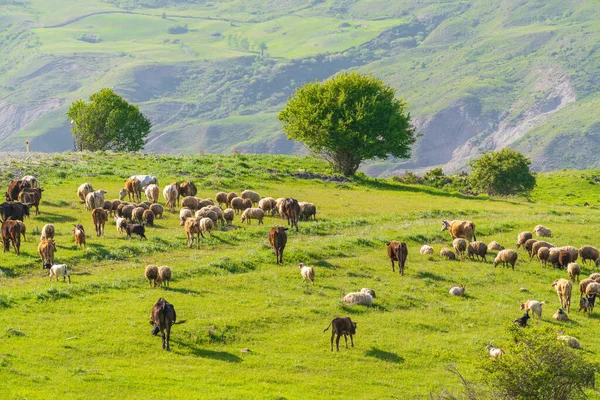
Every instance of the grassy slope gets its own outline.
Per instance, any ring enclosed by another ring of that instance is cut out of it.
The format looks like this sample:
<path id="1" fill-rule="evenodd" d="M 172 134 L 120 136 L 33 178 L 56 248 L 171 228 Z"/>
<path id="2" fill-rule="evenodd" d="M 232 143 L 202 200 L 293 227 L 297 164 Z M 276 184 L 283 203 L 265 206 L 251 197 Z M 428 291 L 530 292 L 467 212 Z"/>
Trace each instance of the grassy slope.
<path id="1" fill-rule="evenodd" d="M 37 234 L 22 245 L 23 254 L 6 253 L 1 256 L 2 272 L 0 305 L 0 387 L 8 398 L 158 398 L 158 393 L 177 398 L 348 398 L 423 398 L 443 387 L 454 388 L 458 383 L 444 368 L 453 362 L 468 376 L 474 373 L 476 360 L 486 357 L 483 348 L 491 339 L 501 346 L 508 340 L 504 328 L 519 315 L 518 302 L 529 298 L 546 302 L 544 318 L 532 325 L 556 327 L 580 339 L 588 359 L 595 359 L 600 348 L 600 338 L 589 334 L 598 328 L 597 314 L 590 318 L 571 312 L 572 324 L 557 324 L 549 318 L 559 305 L 550 282 L 567 274 L 526 260 L 522 251 L 515 271 L 492 267 L 490 262 L 448 262 L 418 255 L 419 246 L 427 241 L 438 251 L 449 242 L 447 232 L 439 232 L 440 218 L 469 218 L 476 222 L 478 239 L 512 246 L 517 233 L 541 222 L 553 230 L 555 244 L 597 244 L 600 237 L 592 227 L 599 210 L 553 204 L 571 201 L 564 195 L 580 186 L 575 172 L 540 177 L 532 202 L 470 198 L 423 187 L 368 180 L 342 184 L 292 178 L 287 173 L 305 171 L 329 173 L 325 165 L 306 158 L 280 157 L 135 157 L 67 154 L 45 158 L 35 156 L 25 162 L 4 160 L 4 180 L 28 171 L 38 175 L 46 189 L 40 215 L 26 221 L 30 233 L 51 222 L 57 226 L 57 261 L 70 264 L 73 284 L 49 283 L 36 258 Z M 283 266 L 276 266 L 266 240 L 267 228 L 282 221 L 268 217 L 264 226 L 246 225 L 234 230 L 217 230 L 211 239 L 202 240 L 201 250 L 185 248 L 185 236 L 176 215 L 167 215 L 148 231 L 149 241 L 127 240 L 117 234 L 113 225 L 107 226 L 105 238 L 95 238 L 89 215 L 75 198 L 76 186 L 85 181 L 108 190 L 112 199 L 126 176 L 143 172 L 157 174 L 160 183 L 189 178 L 197 183 L 201 197 L 213 197 L 216 191 L 251 188 L 266 196 L 291 196 L 318 204 L 318 221 L 301 223 L 299 232 L 290 231 Z M 160 295 L 172 302 L 184 324 L 173 328 L 172 353 L 160 351 L 160 339 L 149 335 L 148 312 Z M 321 332 L 334 316 L 349 315 L 359 323 L 354 349 L 329 353 L 329 336 Z M 384 245 L 391 239 L 405 240 L 409 246 L 408 268 L 403 279 L 391 272 Z M 142 270 L 147 263 L 172 266 L 175 275 L 170 289 L 151 289 L 144 279 Z M 363 287 L 373 288 L 378 295 L 373 307 L 345 307 L 339 302 L 342 294 Z M 82 252 L 74 247 L 69 229 L 80 220 L 88 231 L 88 248 Z M 296 263 L 314 264 L 317 274 L 315 287 L 303 286 Z M 467 285 L 467 298 L 449 298 L 448 289 L 459 282 Z M 600 199 L 596 186 L 587 184 L 585 193 Z M 554 192 L 557 181 L 564 190 Z M 596 270 L 584 266 L 585 274 Z M 239 353 L 248 346 L 250 353 Z"/>

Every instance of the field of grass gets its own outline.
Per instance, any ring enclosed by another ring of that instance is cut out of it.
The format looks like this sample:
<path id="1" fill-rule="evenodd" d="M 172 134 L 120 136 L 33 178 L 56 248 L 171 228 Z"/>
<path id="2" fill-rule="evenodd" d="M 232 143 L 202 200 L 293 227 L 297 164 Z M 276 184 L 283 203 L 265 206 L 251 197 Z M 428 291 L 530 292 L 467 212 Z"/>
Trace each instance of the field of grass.
<path id="1" fill-rule="evenodd" d="M 550 284 L 567 273 L 530 262 L 521 249 L 515 271 L 492 266 L 493 254 L 485 262 L 440 260 L 438 256 L 419 256 L 419 247 L 427 242 L 437 251 L 450 243 L 448 232 L 440 232 L 440 219 L 473 219 L 478 239 L 513 247 L 517 233 L 542 223 L 553 230 L 555 245 L 597 245 L 600 237 L 595 226 L 600 210 L 564 204 L 566 192 L 550 193 L 555 177 L 542 175 L 532 200 L 473 198 L 429 188 L 367 178 L 341 183 L 295 178 L 293 174 L 304 172 L 331 174 L 326 165 L 310 158 L 278 156 L 177 156 L 85 154 L 33 155 L 25 161 L 2 157 L 2 182 L 29 172 L 37 175 L 45 189 L 40 216 L 27 218 L 28 240 L 21 245 L 22 254 L 4 253 L 0 258 L 0 388 L 6 399 L 77 398 L 319 398 L 422 399 L 445 388 L 456 389 L 460 382 L 445 369 L 454 363 L 465 376 L 477 375 L 476 363 L 486 357 L 484 346 L 491 340 L 499 347 L 508 341 L 507 325 L 521 315 L 518 302 L 533 299 L 546 302 L 543 318 L 530 324 L 561 329 L 581 340 L 585 359 L 597 360 L 600 344 L 597 312 L 589 317 L 576 313 L 578 290 L 574 294 L 570 323 L 557 323 L 550 318 L 560 304 Z M 125 178 L 138 172 L 157 175 L 161 188 L 167 181 L 192 179 L 199 188 L 199 197 L 213 197 L 217 191 L 252 189 L 264 196 L 289 196 L 318 205 L 317 222 L 301 222 L 299 232 L 289 230 L 283 265 L 278 266 L 266 240 L 269 227 L 285 222 L 268 216 L 264 225 L 241 225 L 237 217 L 232 228 L 220 228 L 198 248 L 188 249 L 176 214 L 168 214 L 147 231 L 148 241 L 129 240 L 117 233 L 114 224 L 107 225 L 105 237 L 95 237 L 90 215 L 76 198 L 76 189 L 83 181 L 108 191 L 107 198 L 114 199 Z M 37 257 L 38 230 L 46 223 L 56 224 L 57 262 L 69 264 L 73 283 L 50 282 Z M 172 328 L 172 352 L 161 351 L 160 338 L 150 336 L 149 312 L 159 296 L 173 303 L 183 324 Z M 358 323 L 355 347 L 330 353 L 329 334 L 322 331 L 334 317 L 348 315 Z M 405 277 L 391 271 L 384 244 L 393 239 L 406 241 L 410 250 Z M 170 289 L 150 288 L 142 273 L 148 263 L 171 266 L 175 274 Z M 372 307 L 342 305 L 341 296 L 364 287 L 374 288 L 377 296 Z M 80 221 L 87 230 L 88 249 L 77 250 L 70 229 Z M 303 284 L 297 265 L 301 261 L 316 268 L 315 286 Z M 447 290 L 458 283 L 468 286 L 465 298 L 451 298 Z M 583 266 L 584 274 L 598 271 L 595 267 Z M 567 175 L 555 178 L 561 183 L 573 178 Z M 588 191 L 600 200 L 593 184 Z M 600 398 L 597 392 L 588 391 L 589 398 Z M 593 171 L 572 173 L 594 175 Z"/>

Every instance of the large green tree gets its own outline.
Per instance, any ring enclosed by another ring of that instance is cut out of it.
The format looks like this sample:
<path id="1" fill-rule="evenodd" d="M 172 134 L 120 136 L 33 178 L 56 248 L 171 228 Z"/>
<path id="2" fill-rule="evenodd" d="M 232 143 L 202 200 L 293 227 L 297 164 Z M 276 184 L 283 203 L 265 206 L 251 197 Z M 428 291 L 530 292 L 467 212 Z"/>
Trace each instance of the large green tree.
<path id="1" fill-rule="evenodd" d="M 298 88 L 278 117 L 283 123 L 283 128 L 288 138 L 302 142 L 313 152 L 320 155 L 330 163 L 335 171 L 352 177 L 364 160 L 377 159 L 384 159 L 390 156 L 401 158 L 409 158 L 411 146 L 415 141 L 415 131 L 410 122 L 410 114 L 406 112 L 407 106 L 405 102 L 395 97 L 395 90 L 382 81 L 371 76 L 357 73 L 344 73 L 321 83 L 316 81 Z"/>
<path id="2" fill-rule="evenodd" d="M 148 135 L 151 129 L 151 123 L 139 110 L 137 106 L 130 104 L 111 89 L 107 88 L 91 95 L 89 103 L 79 99 L 73 103 L 67 114 L 71 122 L 71 130 L 73 134 L 75 150 L 80 151 L 84 150 L 97 151 L 103 150 L 122 151 L 137 151 L 143 149 Z"/>
<path id="3" fill-rule="evenodd" d="M 492 195 L 502 195 L 525 194 L 531 191 L 536 186 L 536 179 L 534 174 L 530 171 L 531 160 L 520 153 L 507 148 L 501 150 L 486 152 L 479 158 L 468 163 L 473 170 L 469 177 L 469 183 L 474 190 L 482 191 Z"/>

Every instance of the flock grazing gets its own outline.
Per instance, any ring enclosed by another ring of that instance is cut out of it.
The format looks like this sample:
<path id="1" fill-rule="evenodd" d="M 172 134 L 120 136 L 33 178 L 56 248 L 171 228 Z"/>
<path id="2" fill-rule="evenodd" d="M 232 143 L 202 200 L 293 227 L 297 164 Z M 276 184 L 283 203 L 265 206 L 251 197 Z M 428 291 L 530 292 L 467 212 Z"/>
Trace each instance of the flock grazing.
<path id="1" fill-rule="evenodd" d="M 317 209 L 314 203 L 300 202 L 293 198 L 261 197 L 256 191 L 244 190 L 239 197 L 235 192 L 218 192 L 214 199 L 197 197 L 197 188 L 192 181 L 174 182 L 163 188 L 164 206 L 160 204 L 158 179 L 150 175 L 135 175 L 126 179 L 117 199 L 105 200 L 106 191 L 102 189 L 95 190 L 91 184 L 85 183 L 77 187 L 77 196 L 90 214 L 97 238 L 104 236 L 106 223 L 113 217 L 118 234 L 125 234 L 128 240 L 138 236 L 141 241 L 158 220 L 162 219 L 165 207 L 173 215 L 179 206 L 179 223 L 186 235 L 186 246 L 200 248 L 201 238 L 210 237 L 216 229 L 228 230 L 237 215 L 241 223 L 264 225 L 266 217 L 278 217 L 287 222 L 287 227 L 276 225 L 265 231 L 266 238 L 274 253 L 276 264 L 284 264 L 283 255 L 288 239 L 288 229 L 298 230 L 299 221 L 316 220 Z M 552 318 L 559 321 L 568 321 L 574 282 L 579 282 L 579 311 L 592 314 L 596 297 L 600 295 L 600 273 L 580 280 L 581 266 L 575 262 L 600 264 L 600 251 L 586 244 L 578 249 L 572 246 L 557 247 L 547 241 L 533 238 L 552 238 L 551 230 L 541 225 L 536 225 L 532 232 L 522 232 L 517 235 L 516 250 L 506 248 L 495 241 L 488 244 L 476 240 L 475 225 L 472 221 L 442 220 L 442 231 L 449 231 L 453 248 L 443 246 L 439 252 L 440 258 L 456 261 L 468 259 L 488 263 L 489 252 L 495 252 L 493 267 L 500 265 L 514 270 L 519 257 L 517 250 L 526 252 L 530 260 L 536 259 L 543 265 L 566 270 L 565 278 L 558 279 L 552 283 L 559 299 L 560 307 Z M 44 191 L 35 177 L 27 176 L 10 182 L 6 194 L 6 202 L 0 205 L 2 221 L 1 231 L 5 252 L 10 251 L 11 244 L 16 254 L 20 255 L 20 239 L 25 237 L 26 227 L 23 219 L 29 216 L 31 208 L 35 206 L 35 215 L 39 215 L 39 206 Z M 38 252 L 43 267 L 48 269 L 50 280 L 61 277 L 70 283 L 71 277 L 67 265 L 55 263 L 56 244 L 55 239 L 55 226 L 46 223 L 41 232 Z M 174 306 L 161 297 L 151 309 L 153 334 L 161 333 L 163 349 L 169 350 L 171 326 L 185 321 L 177 321 Z M 397 263 L 399 275 L 404 277 L 408 256 L 408 245 L 404 242 L 392 240 L 386 243 L 393 274 Z M 331 327 L 331 351 L 336 334 L 336 347 L 339 352 L 339 339 L 343 335 L 346 341 L 349 334 L 353 346 L 353 337 L 356 333 L 356 323 L 348 317 L 339 317 L 332 320 L 326 331 Z M 151 288 L 163 286 L 168 288 L 174 273 L 169 266 L 148 265 L 143 273 Z M 546 303 L 531 299 L 519 305 L 523 315 L 512 322 L 526 327 L 531 314 L 542 319 L 542 306 Z M 357 292 L 346 293 L 342 299 L 343 304 L 371 306 L 376 296 L 372 289 L 364 288 Z M 82 223 L 77 223 L 72 230 L 75 245 L 80 249 L 86 249 L 86 233 Z M 315 269 L 300 262 L 298 266 L 303 282 L 315 283 Z M 466 286 L 461 284 L 450 288 L 449 295 L 466 297 Z M 418 252 L 433 259 L 436 250 L 430 245 L 425 243 Z M 486 346 L 492 358 L 501 357 L 505 351 L 490 344 Z M 562 335 L 564 341 L 569 343 L 576 339 Z M 142 194 L 148 199 L 142 202 Z"/>

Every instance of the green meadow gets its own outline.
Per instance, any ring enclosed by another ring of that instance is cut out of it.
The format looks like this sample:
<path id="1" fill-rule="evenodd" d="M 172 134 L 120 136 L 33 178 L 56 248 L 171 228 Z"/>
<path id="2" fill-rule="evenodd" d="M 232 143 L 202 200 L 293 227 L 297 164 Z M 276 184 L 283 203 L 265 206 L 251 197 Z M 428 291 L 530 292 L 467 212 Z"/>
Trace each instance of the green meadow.
<path id="1" fill-rule="evenodd" d="M 32 154 L 25 159 L 2 157 L 1 181 L 34 173 L 45 189 L 39 215 L 26 219 L 27 241 L 22 243 L 20 257 L 11 251 L 0 256 L 0 387 L 5 399 L 157 398 L 304 399 L 316 398 L 420 399 L 459 387 L 460 381 L 446 369 L 453 363 L 466 377 L 477 377 L 477 364 L 488 357 L 484 347 L 491 341 L 500 348 L 508 342 L 507 326 L 520 315 L 519 302 L 533 299 L 545 302 L 542 320 L 531 320 L 531 325 L 562 330 L 580 340 L 584 359 L 597 360 L 600 344 L 598 310 L 590 317 L 577 312 L 579 289 L 574 289 L 569 323 L 559 323 L 550 318 L 560 305 L 551 284 L 555 279 L 568 277 L 565 271 L 542 266 L 520 250 L 515 270 L 491 265 L 495 254 L 488 253 L 487 262 L 439 260 L 439 249 L 452 244 L 448 232 L 441 232 L 441 219 L 469 219 L 475 223 L 477 239 L 488 243 L 493 240 L 513 249 L 518 233 L 542 224 L 552 229 L 554 245 L 599 245 L 598 222 L 600 191 L 589 181 L 596 171 L 568 171 L 538 175 L 538 186 L 528 199 L 472 197 L 437 189 L 360 176 L 346 183 L 302 178 L 306 172 L 331 176 L 327 165 L 308 157 L 230 155 L 170 156 L 134 154 L 63 154 L 55 155 Z M 266 239 L 269 228 L 286 222 L 276 217 L 266 217 L 264 225 L 242 225 L 238 215 L 232 227 L 220 227 L 197 248 L 189 249 L 177 214 L 167 213 L 146 231 L 147 242 L 119 235 L 111 219 L 104 237 L 96 238 L 90 215 L 76 196 L 77 187 L 84 182 L 108 191 L 107 199 L 116 198 L 125 178 L 142 172 L 157 175 L 160 187 L 175 180 L 193 180 L 199 189 L 198 197 L 214 199 L 216 192 L 253 189 L 265 197 L 292 197 L 317 204 L 317 221 L 300 221 L 299 231 L 289 230 L 283 265 L 278 265 Z M 57 262 L 69 265 L 72 283 L 50 281 L 36 254 L 40 230 L 46 222 L 56 225 Z M 171 352 L 162 351 L 160 337 L 151 336 L 150 310 L 160 296 L 174 304 L 179 319 L 187 322 L 172 328 Z M 325 328 L 335 316 L 349 316 L 358 323 L 355 347 L 331 353 Z M 404 278 L 392 272 L 385 243 L 394 239 L 408 242 L 409 254 Z M 169 265 L 175 274 L 169 288 L 152 288 L 144 278 L 144 267 L 148 264 Z M 341 301 L 343 294 L 369 287 L 377 293 L 373 306 L 345 306 Z M 87 249 L 76 249 L 71 230 L 80 221 L 87 230 Z M 315 286 L 302 282 L 298 266 L 302 262 L 316 269 Z M 459 283 L 467 286 L 465 298 L 450 297 L 448 290 Z M 419 249 L 424 243 L 435 247 L 435 256 L 420 256 Z M 598 271 L 595 265 L 582 266 L 584 275 Z M 589 398 L 600 398 L 597 392 L 588 390 Z"/>

